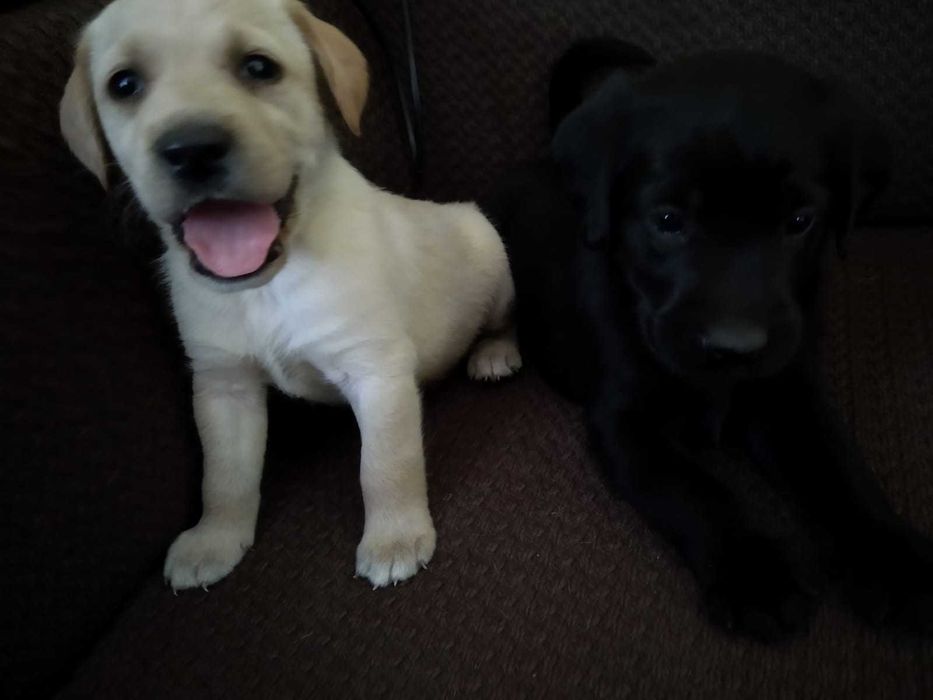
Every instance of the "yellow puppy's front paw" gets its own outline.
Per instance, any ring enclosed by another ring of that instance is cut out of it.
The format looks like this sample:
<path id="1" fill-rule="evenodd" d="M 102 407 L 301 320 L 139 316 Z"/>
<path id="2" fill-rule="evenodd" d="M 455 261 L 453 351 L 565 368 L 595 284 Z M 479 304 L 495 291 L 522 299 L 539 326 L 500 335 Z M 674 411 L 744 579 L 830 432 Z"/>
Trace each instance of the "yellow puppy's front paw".
<path id="1" fill-rule="evenodd" d="M 166 558 L 163 575 L 166 581 L 175 590 L 208 586 L 225 577 L 239 563 L 247 549 L 253 544 L 253 531 L 249 528 L 241 528 L 211 524 L 200 524 L 180 534 L 170 548 Z"/>
<path id="2" fill-rule="evenodd" d="M 425 513 L 414 518 L 402 519 L 380 519 L 384 522 L 367 523 L 363 537 L 357 549 L 356 560 L 356 575 L 367 578 L 376 588 L 398 583 L 411 577 L 431 560 L 436 546 L 436 533 L 429 514 Z"/>

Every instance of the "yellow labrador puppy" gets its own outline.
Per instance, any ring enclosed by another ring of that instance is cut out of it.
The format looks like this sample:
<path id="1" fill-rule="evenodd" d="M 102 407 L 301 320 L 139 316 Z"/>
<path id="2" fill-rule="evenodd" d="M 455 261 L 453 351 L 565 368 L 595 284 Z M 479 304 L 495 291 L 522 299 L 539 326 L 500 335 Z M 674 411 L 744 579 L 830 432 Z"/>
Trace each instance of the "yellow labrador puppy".
<path id="1" fill-rule="evenodd" d="M 169 550 L 163 574 L 175 589 L 210 585 L 229 573 L 254 541 L 267 429 L 266 388 L 270 383 L 289 394 L 324 402 L 348 401 L 356 415 L 362 438 L 361 475 L 366 521 L 356 555 L 356 571 L 378 587 L 406 579 L 432 558 L 436 537 L 427 501 L 418 382 L 438 376 L 457 362 L 482 332 L 467 367 L 474 378 L 494 379 L 511 374 L 521 363 L 508 322 L 514 292 L 504 249 L 494 229 L 472 204 L 443 205 L 406 199 L 375 188 L 340 155 L 317 94 L 315 58 L 349 128 L 358 134 L 368 85 L 367 64 L 357 47 L 335 27 L 320 20 L 296 0 L 116 0 L 84 29 L 60 110 L 62 132 L 75 155 L 107 186 L 107 163 L 112 156 L 125 173 L 144 209 L 160 229 L 166 248 L 162 263 L 177 321 L 193 371 L 195 415 L 204 451 L 203 514 L 198 524 L 180 535 Z"/>

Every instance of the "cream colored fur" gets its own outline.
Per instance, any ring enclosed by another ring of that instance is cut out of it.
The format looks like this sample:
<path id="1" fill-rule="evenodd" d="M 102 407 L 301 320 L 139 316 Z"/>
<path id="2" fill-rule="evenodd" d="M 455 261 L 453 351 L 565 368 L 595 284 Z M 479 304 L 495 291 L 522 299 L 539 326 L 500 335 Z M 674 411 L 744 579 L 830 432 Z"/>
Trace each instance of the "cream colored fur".
<path id="1" fill-rule="evenodd" d="M 203 514 L 198 524 L 178 537 L 166 557 L 165 576 L 175 589 L 210 585 L 229 573 L 254 541 L 266 436 L 266 387 L 271 384 L 289 394 L 323 402 L 349 402 L 358 421 L 362 442 L 360 475 L 366 520 L 356 555 L 356 572 L 378 586 L 407 579 L 433 557 L 436 536 L 428 508 L 418 384 L 443 374 L 463 356 L 482 331 L 491 334 L 477 344 L 468 367 L 475 378 L 499 378 L 516 370 L 521 363 L 508 325 L 513 289 L 503 245 L 491 225 L 472 204 L 441 205 L 398 197 L 374 187 L 340 155 L 317 96 L 313 50 L 348 125 L 358 130 L 367 81 L 363 57 L 344 35 L 291 0 L 116 0 L 85 30 L 62 106 L 62 130 L 76 155 L 106 183 L 105 153 L 111 152 L 128 177 L 142 205 L 161 230 L 167 248 L 162 264 L 181 336 L 192 366 L 195 416 L 204 451 Z M 225 197 L 268 203 L 282 198 L 296 176 L 295 210 L 285 226 L 285 262 L 248 289 L 212 280 L 193 271 L 188 250 L 173 236 L 171 223 L 193 202 L 159 166 L 151 145 L 164 129 L 194 115 L 219 120 L 237 136 L 237 156 Z M 285 69 L 281 82 L 259 90 L 244 86 L 226 62 L 240 50 L 269 52 Z M 115 102 L 105 92 L 109 75 L 130 63 L 146 75 L 146 93 L 132 105 Z M 309 424 L 306 440 L 314 442 L 314 426 Z"/>

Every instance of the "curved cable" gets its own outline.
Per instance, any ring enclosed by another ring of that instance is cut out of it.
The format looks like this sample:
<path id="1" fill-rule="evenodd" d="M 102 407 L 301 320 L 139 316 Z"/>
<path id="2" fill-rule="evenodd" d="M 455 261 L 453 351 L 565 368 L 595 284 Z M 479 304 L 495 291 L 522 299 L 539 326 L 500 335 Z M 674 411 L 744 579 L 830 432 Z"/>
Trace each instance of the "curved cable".
<path id="1" fill-rule="evenodd" d="M 421 121 L 422 106 L 416 58 L 414 48 L 414 37 L 409 0 L 401 0 L 405 51 L 404 55 L 408 77 L 407 88 L 401 74 L 401 69 L 384 31 L 375 18 L 367 2 L 363 0 L 354 0 L 355 5 L 364 19 L 386 58 L 393 81 L 396 87 L 396 96 L 403 123 L 404 137 L 407 143 L 412 176 L 411 189 L 416 192 L 420 189 L 423 178 L 423 159 Z"/>

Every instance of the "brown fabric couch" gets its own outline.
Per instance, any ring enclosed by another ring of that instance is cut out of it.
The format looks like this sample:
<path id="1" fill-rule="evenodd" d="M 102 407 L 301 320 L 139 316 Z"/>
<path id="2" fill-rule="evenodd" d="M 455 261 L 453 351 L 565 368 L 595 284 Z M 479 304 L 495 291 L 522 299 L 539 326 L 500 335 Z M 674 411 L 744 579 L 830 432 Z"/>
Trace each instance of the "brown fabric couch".
<path id="1" fill-rule="evenodd" d="M 56 107 L 69 69 L 72 38 L 103 0 L 41 0 L 0 10 L 0 500 L 3 527 L 0 692 L 4 697 L 458 697 L 933 697 L 933 644 L 875 634 L 830 599 L 822 606 L 807 637 L 773 649 L 725 637 L 702 619 L 689 575 L 628 507 L 610 498 L 586 449 L 579 410 L 554 396 L 531 370 L 500 386 L 473 386 L 460 374 L 427 391 L 425 429 L 432 506 L 440 548 L 428 570 L 400 587 L 376 592 L 352 576 L 353 553 L 363 522 L 357 477 L 358 435 L 350 413 L 273 398 L 263 505 L 256 545 L 232 575 L 211 590 L 174 595 L 161 582 L 162 557 L 174 537 L 198 518 L 199 447 L 191 416 L 185 360 L 149 261 L 154 247 L 146 227 L 103 194 L 67 151 L 58 134 Z M 546 140 L 545 77 L 550 63 L 574 37 L 609 32 L 643 44 L 662 58 L 722 45 L 765 48 L 847 82 L 875 104 L 891 135 L 898 161 L 893 185 L 877 209 L 877 223 L 857 233 L 847 262 L 831 261 L 826 301 L 825 367 L 848 425 L 899 509 L 933 535 L 933 60 L 929 42 L 933 9 L 927 0 L 903 3 L 698 0 L 611 1 L 433 0 L 412 3 L 424 101 L 425 181 L 419 194 L 445 200 L 475 198 L 504 167 L 534 154 Z M 346 140 L 346 152 L 371 180 L 400 191 L 410 186 L 390 77 L 369 28 L 348 0 L 318 0 L 312 7 L 353 36 L 373 62 L 373 90 L 360 141 Z M 397 40 L 401 14 L 397 0 L 369 2 L 388 35 Z"/>

